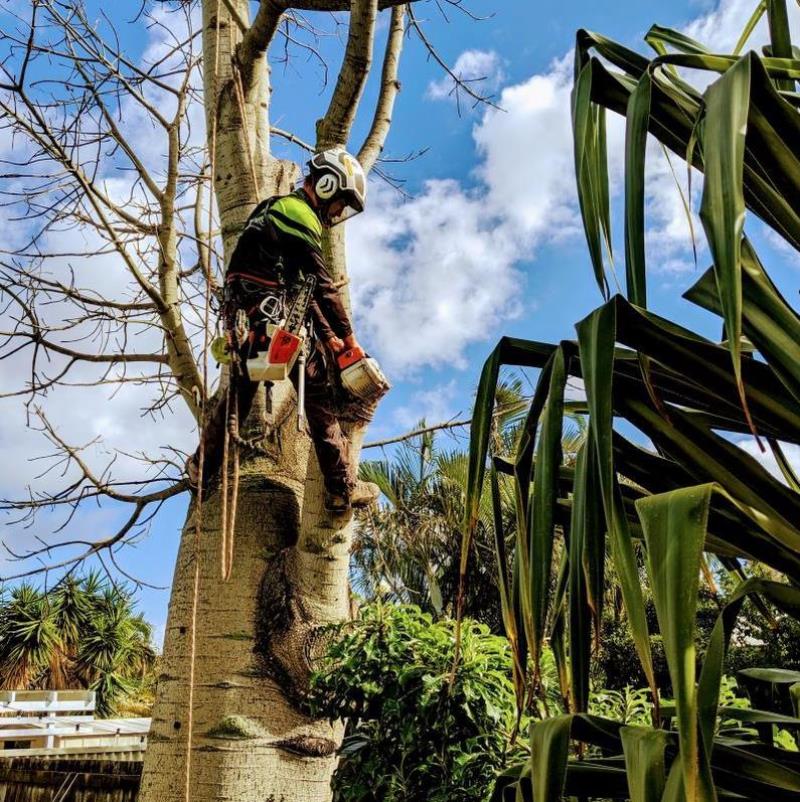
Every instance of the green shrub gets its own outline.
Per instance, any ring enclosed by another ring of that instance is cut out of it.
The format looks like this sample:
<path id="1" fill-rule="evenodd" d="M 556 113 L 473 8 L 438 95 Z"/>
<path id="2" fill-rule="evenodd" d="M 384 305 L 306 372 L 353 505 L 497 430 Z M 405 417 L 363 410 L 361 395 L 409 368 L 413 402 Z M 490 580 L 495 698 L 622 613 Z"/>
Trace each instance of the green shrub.
<path id="1" fill-rule="evenodd" d="M 467 619 L 462 624 L 461 655 L 454 678 L 455 626 L 452 620 L 433 621 L 431 616 L 410 605 L 384 605 L 376 603 L 364 606 L 356 620 L 334 628 L 322 665 L 312 679 L 311 707 L 315 715 L 350 719 L 341 751 L 342 759 L 334 777 L 334 792 L 337 802 L 423 802 L 475 802 L 488 798 L 496 773 L 504 765 L 515 720 L 515 700 L 511 678 L 511 658 L 505 639 L 491 635 L 487 627 Z"/>
<path id="2" fill-rule="evenodd" d="M 736 635 L 726 658 L 726 669 L 730 674 L 744 668 L 780 666 L 785 669 L 800 670 L 800 622 L 786 615 L 776 615 L 773 621 L 769 623 L 749 601 L 745 605 L 737 626 Z"/>
<path id="3" fill-rule="evenodd" d="M 627 687 L 642 687 L 646 685 L 646 679 L 629 630 L 627 620 L 623 619 L 619 624 L 608 620 L 604 622 L 600 649 L 597 654 L 593 677 L 595 684 L 610 690 L 621 691 Z M 661 635 L 651 635 L 650 640 L 655 673 L 661 687 L 669 689 L 670 683 Z"/>

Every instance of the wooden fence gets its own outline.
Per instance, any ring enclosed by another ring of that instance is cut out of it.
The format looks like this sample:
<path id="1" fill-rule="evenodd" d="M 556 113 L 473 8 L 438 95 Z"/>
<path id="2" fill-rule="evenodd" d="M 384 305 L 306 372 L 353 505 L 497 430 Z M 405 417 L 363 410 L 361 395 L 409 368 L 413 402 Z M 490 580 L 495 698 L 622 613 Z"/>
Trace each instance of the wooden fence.
<path id="1" fill-rule="evenodd" d="M 81 760 L 52 758 L 17 757 L 0 761 L 0 802 L 135 802 L 139 787 L 142 765 L 141 761 L 100 760 L 96 759 Z"/>

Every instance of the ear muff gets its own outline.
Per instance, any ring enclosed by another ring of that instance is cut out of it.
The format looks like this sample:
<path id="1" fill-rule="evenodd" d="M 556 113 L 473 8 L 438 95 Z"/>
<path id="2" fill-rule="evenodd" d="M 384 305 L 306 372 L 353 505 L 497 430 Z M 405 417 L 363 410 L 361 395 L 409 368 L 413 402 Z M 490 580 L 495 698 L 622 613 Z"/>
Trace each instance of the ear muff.
<path id="1" fill-rule="evenodd" d="M 339 188 L 339 181 L 332 173 L 324 173 L 317 181 L 315 185 L 315 192 L 318 198 L 322 200 L 328 200 L 334 195 Z"/>

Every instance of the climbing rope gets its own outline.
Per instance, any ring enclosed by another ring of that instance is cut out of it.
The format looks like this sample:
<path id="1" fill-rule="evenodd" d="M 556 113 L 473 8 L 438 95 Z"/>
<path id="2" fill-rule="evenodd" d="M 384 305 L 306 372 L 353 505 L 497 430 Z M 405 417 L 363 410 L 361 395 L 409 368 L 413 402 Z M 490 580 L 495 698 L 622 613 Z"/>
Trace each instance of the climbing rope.
<path id="1" fill-rule="evenodd" d="M 224 541 L 225 553 L 222 574 L 223 581 L 228 581 L 232 575 L 235 528 L 238 504 L 240 460 L 238 401 L 238 385 L 241 367 L 237 353 L 232 362 L 233 371 L 229 388 L 230 397 L 228 423 L 229 436 L 233 446 L 232 452 L 232 467 L 233 475 L 231 485 L 231 497 L 229 517 L 227 524 L 227 531 Z"/>
<path id="2" fill-rule="evenodd" d="M 202 528 L 203 496 L 203 482 L 205 463 L 205 449 L 204 436 L 206 421 L 210 308 L 213 216 L 213 203 L 215 187 L 217 132 L 222 93 L 219 89 L 220 29 L 219 19 L 221 0 L 216 1 L 215 55 L 212 90 L 216 99 L 215 112 L 212 116 L 209 143 L 210 154 L 209 161 L 210 169 L 208 211 L 208 273 L 206 281 L 204 320 L 203 371 L 204 392 L 200 407 L 200 444 L 198 460 L 198 483 L 192 557 L 194 568 L 192 595 L 189 658 L 186 770 L 184 802 L 191 802 L 190 784 L 191 780 L 195 670 L 197 641 L 196 636 L 200 575 L 200 540 Z M 239 434 L 237 383 L 240 369 L 238 353 L 234 353 L 225 396 L 226 416 L 223 450 L 222 481 L 222 536 L 220 562 L 223 581 L 228 581 L 233 573 L 234 537 L 239 486 L 239 446 L 242 440 Z M 255 195 L 259 197 L 259 186 L 246 113 L 244 90 L 240 71 L 234 57 L 232 63 L 233 85 L 246 143 L 246 149 Z M 232 480 L 229 496 L 228 489 L 229 462 L 232 462 Z M 231 52 L 235 51 L 231 37 Z M 233 37 L 233 31 L 229 27 L 229 35 Z"/>
<path id="3" fill-rule="evenodd" d="M 235 342 L 234 349 L 226 395 L 226 423 L 224 439 L 222 472 L 221 547 L 221 574 L 223 581 L 228 581 L 232 574 L 240 472 L 240 445 L 237 388 L 241 367 L 237 350 L 238 342 Z M 245 145 L 255 196 L 259 198 L 259 185 L 250 134 L 241 72 L 235 58 L 232 58 L 232 82 L 245 140 Z M 232 474 L 229 488 L 229 472 Z"/>
<path id="4" fill-rule="evenodd" d="M 193 729 L 193 713 L 196 655 L 196 633 L 200 572 L 200 540 L 202 525 L 203 483 L 205 463 L 205 449 L 204 438 L 206 422 L 206 405 L 208 398 L 208 356 L 212 260 L 214 252 L 212 245 L 213 219 L 213 201 L 215 184 L 217 116 L 216 110 L 212 116 L 210 137 L 208 215 L 207 233 L 208 237 L 208 273 L 205 277 L 203 368 L 203 391 L 200 413 L 200 444 L 198 462 L 198 483 L 192 557 L 194 565 L 191 612 L 187 712 L 187 731 L 184 794 L 185 802 L 191 802 L 191 776 Z M 220 26 L 219 19 L 221 0 L 217 0 L 215 14 L 216 23 L 215 42 L 215 58 L 212 91 L 218 99 Z"/>
<path id="5" fill-rule="evenodd" d="M 238 500 L 239 470 L 238 402 L 237 385 L 240 370 L 238 353 L 234 350 L 230 368 L 228 385 L 226 389 L 225 406 L 225 429 L 224 433 L 221 487 L 221 528 L 222 532 L 220 558 L 222 581 L 228 581 L 232 573 L 235 523 Z M 229 468 L 231 461 L 233 476 L 229 493 Z"/>

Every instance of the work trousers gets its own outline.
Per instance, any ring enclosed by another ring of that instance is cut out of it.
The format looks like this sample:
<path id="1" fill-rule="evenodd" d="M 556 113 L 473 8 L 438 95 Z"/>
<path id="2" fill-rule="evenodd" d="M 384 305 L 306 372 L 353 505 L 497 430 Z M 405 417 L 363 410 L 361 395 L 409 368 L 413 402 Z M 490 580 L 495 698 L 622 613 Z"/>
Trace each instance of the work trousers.
<path id="1" fill-rule="evenodd" d="M 306 384 L 305 411 L 313 444 L 320 466 L 326 490 L 330 493 L 338 495 L 348 495 L 356 480 L 352 475 L 348 455 L 348 442 L 342 431 L 335 413 L 335 398 L 328 377 L 324 347 L 317 339 L 313 338 L 305 369 Z M 207 421 L 203 435 L 204 461 L 204 475 L 206 482 L 216 474 L 222 464 L 226 423 L 226 400 L 223 394 Z M 246 343 L 240 352 L 240 367 L 235 382 L 235 393 L 237 402 L 239 426 L 242 426 L 250 411 L 259 383 L 250 381 L 245 367 L 249 347 Z M 297 390 L 300 366 L 299 360 L 289 376 Z"/>

